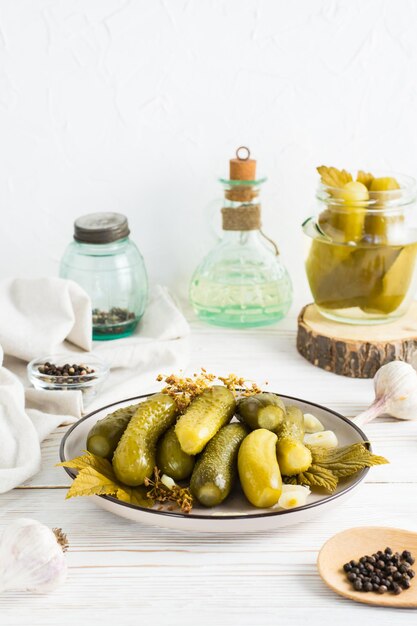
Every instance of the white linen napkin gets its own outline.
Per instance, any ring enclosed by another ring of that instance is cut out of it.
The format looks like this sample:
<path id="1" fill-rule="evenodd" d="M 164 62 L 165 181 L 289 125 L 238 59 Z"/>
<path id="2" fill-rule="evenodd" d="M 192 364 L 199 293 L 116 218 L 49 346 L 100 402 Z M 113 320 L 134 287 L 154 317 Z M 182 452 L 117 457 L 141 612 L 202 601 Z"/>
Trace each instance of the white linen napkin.
<path id="1" fill-rule="evenodd" d="M 91 310 L 89 298 L 77 284 L 61 279 L 50 278 L 35 280 L 17 279 L 0 282 L 0 367 L 0 399 L 0 494 L 20 484 L 36 473 L 40 466 L 40 442 L 59 425 L 73 422 L 84 413 L 117 401 L 152 391 L 157 388 L 156 374 L 181 370 L 187 366 L 189 352 L 188 337 L 189 325 L 166 289 L 160 286 L 154 288 L 146 311 L 136 331 L 131 337 L 108 341 L 91 342 Z M 26 366 L 28 360 L 54 353 L 80 358 L 91 349 L 94 354 L 110 366 L 111 372 L 101 391 L 87 409 L 83 406 L 81 391 L 49 391 L 27 388 Z"/>

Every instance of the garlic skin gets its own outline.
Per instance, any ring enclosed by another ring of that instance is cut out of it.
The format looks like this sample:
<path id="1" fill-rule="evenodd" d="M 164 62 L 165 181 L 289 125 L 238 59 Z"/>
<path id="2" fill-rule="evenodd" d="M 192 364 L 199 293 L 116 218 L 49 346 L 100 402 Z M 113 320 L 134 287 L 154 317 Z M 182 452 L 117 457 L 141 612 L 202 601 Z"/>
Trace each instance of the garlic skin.
<path id="1" fill-rule="evenodd" d="M 374 378 L 375 399 L 369 408 L 357 416 L 353 421 L 359 426 L 364 425 L 379 416 L 385 414 L 389 415 L 398 419 L 407 420 L 417 419 L 417 373 L 411 365 L 402 361 L 393 361 L 381 367 L 376 374 Z"/>
<path id="2" fill-rule="evenodd" d="M 51 529 L 35 520 L 27 518 L 19 518 L 4 529 L 0 542 L 0 593 L 7 590 L 26 590 L 38 593 L 46 593 L 53 590 L 65 581 L 67 574 L 67 565 L 63 547 L 58 541 L 57 537 Z"/>

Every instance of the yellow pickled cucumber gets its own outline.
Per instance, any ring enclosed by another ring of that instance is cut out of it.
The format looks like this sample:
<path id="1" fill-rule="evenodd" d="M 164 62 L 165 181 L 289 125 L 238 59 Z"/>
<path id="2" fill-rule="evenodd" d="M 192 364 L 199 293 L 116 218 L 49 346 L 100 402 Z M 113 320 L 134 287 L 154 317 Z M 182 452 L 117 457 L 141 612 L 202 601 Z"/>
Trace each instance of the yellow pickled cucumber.
<path id="1" fill-rule="evenodd" d="M 359 181 L 349 181 L 342 188 L 334 191 L 333 194 L 342 205 L 332 206 L 332 224 L 334 229 L 340 233 L 340 241 L 345 242 L 357 242 L 361 240 L 363 234 L 365 215 L 365 210 L 369 195 L 367 187 Z"/>
<path id="2" fill-rule="evenodd" d="M 278 502 L 282 489 L 282 478 L 276 455 L 276 448 L 277 436 L 271 431 L 264 429 L 258 429 L 251 432 L 241 443 L 238 455 L 238 471 L 241 485 L 247 499 L 253 506 L 261 508 L 271 507 Z"/>
<path id="3" fill-rule="evenodd" d="M 392 192 L 400 189 L 400 185 L 396 179 L 392 177 L 381 177 L 372 179 L 370 187 L 370 196 L 373 201 L 371 208 L 374 212 L 367 214 L 365 221 L 364 237 L 367 242 L 377 244 L 386 244 L 392 242 L 392 236 L 398 236 L 398 231 L 404 223 L 404 215 L 390 213 L 386 211 L 387 202 L 393 200 L 396 194 L 391 193 L 385 194 L 380 192 Z"/>
<path id="4" fill-rule="evenodd" d="M 233 393 L 225 387 L 220 385 L 215 385 L 204 390 L 190 405 L 185 412 L 179 419 L 175 427 L 175 431 L 182 449 L 186 454 L 193 455 L 200 453 L 209 440 L 220 430 L 220 428 L 230 421 L 233 416 L 236 406 L 236 402 Z"/>
<path id="5" fill-rule="evenodd" d="M 292 476 L 305 471 L 309 468 L 312 462 L 312 456 L 311 452 L 303 443 L 303 438 L 305 433 L 304 424 L 304 417 L 302 412 L 297 406 L 288 406 L 286 418 L 277 434 L 276 453 L 279 466 L 282 473 L 287 476 Z"/>
<path id="6" fill-rule="evenodd" d="M 371 192 L 375 192 L 388 191 L 400 189 L 400 186 L 397 180 L 393 177 L 377 177 L 372 180 L 369 188 Z"/>
<path id="7" fill-rule="evenodd" d="M 143 485 L 145 478 L 152 476 L 156 462 L 156 446 L 158 438 L 175 422 L 177 411 L 176 403 L 171 397 L 165 394 L 160 393 L 152 396 L 140 404 L 131 419 L 118 444 L 113 457 L 113 468 L 117 478 L 123 483 L 130 486 Z"/>

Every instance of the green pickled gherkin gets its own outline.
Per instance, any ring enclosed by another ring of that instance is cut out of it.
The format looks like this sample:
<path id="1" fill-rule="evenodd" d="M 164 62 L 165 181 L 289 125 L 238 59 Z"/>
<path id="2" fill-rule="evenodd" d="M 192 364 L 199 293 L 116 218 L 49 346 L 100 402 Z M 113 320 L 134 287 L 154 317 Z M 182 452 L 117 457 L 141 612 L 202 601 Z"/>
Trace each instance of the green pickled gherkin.
<path id="1" fill-rule="evenodd" d="M 324 241 L 317 240 L 312 242 L 312 248 L 306 264 L 307 275 L 312 293 L 316 304 L 325 309 L 344 309 L 353 307 L 366 308 L 374 298 L 380 295 L 383 290 L 389 292 L 389 285 L 398 290 L 397 283 L 389 280 L 389 270 L 395 264 L 403 247 L 399 246 L 374 246 L 370 245 L 358 247 L 340 246 Z M 409 277 L 408 283 L 395 294 L 405 296 L 413 274 L 414 258 L 409 268 L 405 262 L 400 271 L 404 273 L 404 278 Z M 350 248 L 347 255 L 343 257 L 339 254 L 339 248 Z"/>
<path id="2" fill-rule="evenodd" d="M 90 430 L 87 437 L 87 450 L 93 454 L 111 460 L 114 452 L 120 440 L 132 417 L 139 405 L 136 404 L 121 408 L 111 413 L 104 418 L 98 421 Z"/>
<path id="3" fill-rule="evenodd" d="M 159 470 L 164 474 L 166 474 L 176 481 L 185 480 L 190 476 L 193 470 L 195 462 L 195 457 L 187 454 L 182 450 L 175 432 L 175 427 L 173 426 L 159 439 L 157 446 L 157 453 L 156 462 Z"/>
<path id="4" fill-rule="evenodd" d="M 153 474 L 156 463 L 156 446 L 159 438 L 175 421 L 177 413 L 177 407 L 175 401 L 168 395 L 160 393 L 150 397 L 139 405 L 122 436 L 113 456 L 113 468 L 117 478 L 123 483 L 130 486 L 142 485 L 145 479 Z"/>
<path id="5" fill-rule="evenodd" d="M 186 454 L 193 455 L 200 453 L 206 444 L 216 433 L 220 428 L 230 421 L 233 416 L 236 406 L 236 402 L 233 393 L 224 386 L 218 385 L 206 388 L 196 399 L 194 399 L 185 412 L 179 419 L 175 427 L 175 431 L 182 449 Z"/>
<path id="6" fill-rule="evenodd" d="M 306 261 L 306 274 L 314 300 L 321 307 L 334 309 L 360 306 L 362 291 L 360 287 L 355 284 L 351 285 L 345 280 L 345 276 L 350 272 L 354 262 L 352 255 L 356 252 L 355 248 L 344 244 L 338 245 L 319 238 L 312 241 L 309 254 Z"/>
<path id="7" fill-rule="evenodd" d="M 310 450 L 303 444 L 303 440 L 305 432 L 304 425 L 304 417 L 302 412 L 297 406 L 288 406 L 286 417 L 280 429 L 277 434 L 278 439 L 276 446 L 277 458 L 281 473 L 287 476 L 295 475 L 305 471 L 309 468 L 312 462 L 312 455 Z"/>
<path id="8" fill-rule="evenodd" d="M 407 295 L 414 276 L 416 263 L 417 249 L 417 244 L 413 243 L 406 246 L 396 248 L 397 253 L 395 258 L 386 270 L 380 280 L 378 284 L 366 299 L 361 308 L 364 312 L 389 314 L 398 309 Z"/>
<path id="9" fill-rule="evenodd" d="M 259 428 L 264 428 L 272 431 L 276 431 L 282 423 L 285 415 L 285 406 L 282 400 L 275 394 L 264 392 L 240 399 L 237 404 L 237 415 L 238 419 L 246 424 L 253 430 Z"/>
<path id="10" fill-rule="evenodd" d="M 208 443 L 196 464 L 191 478 L 190 487 L 192 493 L 203 506 L 210 507 L 219 505 L 228 497 L 237 477 L 237 457 L 241 443 L 249 432 L 248 428 L 243 424 L 236 422 L 222 427 Z"/>

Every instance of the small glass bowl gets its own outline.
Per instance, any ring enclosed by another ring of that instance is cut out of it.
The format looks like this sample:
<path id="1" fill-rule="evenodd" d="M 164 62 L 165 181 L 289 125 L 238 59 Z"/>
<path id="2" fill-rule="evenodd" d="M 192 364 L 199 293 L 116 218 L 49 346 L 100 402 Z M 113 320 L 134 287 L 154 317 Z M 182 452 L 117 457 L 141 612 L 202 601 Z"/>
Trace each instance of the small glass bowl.
<path id="1" fill-rule="evenodd" d="M 81 390 L 83 397 L 83 404 L 85 408 L 96 396 L 99 390 L 109 373 L 109 366 L 93 355 L 80 355 L 78 359 L 75 354 L 62 354 L 60 355 L 50 355 L 32 360 L 27 366 L 27 371 L 29 380 L 36 389 L 43 390 Z M 62 366 L 70 362 L 78 361 L 77 366 L 84 364 L 95 371 L 84 375 L 70 376 L 72 375 L 63 376 L 46 374 L 39 371 L 39 366 L 43 365 L 47 362 L 58 366 Z"/>

